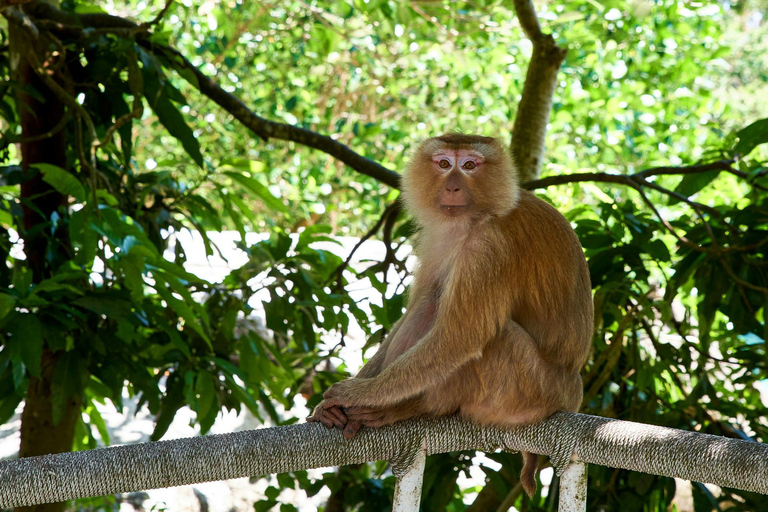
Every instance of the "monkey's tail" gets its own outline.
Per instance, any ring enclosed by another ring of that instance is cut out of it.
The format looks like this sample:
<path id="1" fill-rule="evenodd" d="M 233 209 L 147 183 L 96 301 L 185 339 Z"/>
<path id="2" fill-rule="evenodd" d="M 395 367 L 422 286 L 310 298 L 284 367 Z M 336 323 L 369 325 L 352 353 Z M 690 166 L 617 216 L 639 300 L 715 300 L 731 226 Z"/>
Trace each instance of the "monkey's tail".
<path id="1" fill-rule="evenodd" d="M 523 466 L 521 472 L 520 479 L 523 489 L 530 498 L 534 495 L 537 486 L 535 478 L 538 468 L 538 457 L 536 454 L 528 452 L 522 452 L 523 462 Z"/>

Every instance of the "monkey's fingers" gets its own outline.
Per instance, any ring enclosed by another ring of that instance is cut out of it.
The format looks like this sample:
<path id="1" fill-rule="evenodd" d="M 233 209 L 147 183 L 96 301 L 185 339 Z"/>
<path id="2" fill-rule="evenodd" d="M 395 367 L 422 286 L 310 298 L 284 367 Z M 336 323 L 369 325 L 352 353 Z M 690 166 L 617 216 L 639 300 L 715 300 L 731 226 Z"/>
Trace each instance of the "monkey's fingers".
<path id="1" fill-rule="evenodd" d="M 307 418 L 307 422 L 319 422 L 328 429 L 333 428 L 333 423 L 328 419 L 324 417 L 324 411 L 320 410 Z"/>
<path id="2" fill-rule="evenodd" d="M 347 425 L 348 419 L 344 412 L 341 408 L 337 407 L 332 408 L 323 410 L 323 416 L 327 418 L 332 422 L 335 427 L 342 429 Z"/>
<path id="3" fill-rule="evenodd" d="M 354 421 L 350 420 L 344 429 L 343 434 L 346 439 L 352 439 L 357 433 L 362 426 L 362 423 L 359 421 Z"/>

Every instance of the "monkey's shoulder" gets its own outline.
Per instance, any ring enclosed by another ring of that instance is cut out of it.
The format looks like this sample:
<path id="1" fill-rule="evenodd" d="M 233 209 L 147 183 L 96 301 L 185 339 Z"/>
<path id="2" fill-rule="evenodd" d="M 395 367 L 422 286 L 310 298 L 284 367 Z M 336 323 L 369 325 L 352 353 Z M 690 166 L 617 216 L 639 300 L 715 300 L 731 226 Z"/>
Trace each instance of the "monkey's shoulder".
<path id="1" fill-rule="evenodd" d="M 542 259 L 583 259 L 583 250 L 569 222 L 556 208 L 528 191 L 522 191 L 514 208 L 504 215 L 495 219 L 488 227 L 494 234 L 493 238 L 501 239 L 497 245 L 503 250 L 508 251 L 515 260 L 535 260 L 536 265 L 543 264 Z"/>

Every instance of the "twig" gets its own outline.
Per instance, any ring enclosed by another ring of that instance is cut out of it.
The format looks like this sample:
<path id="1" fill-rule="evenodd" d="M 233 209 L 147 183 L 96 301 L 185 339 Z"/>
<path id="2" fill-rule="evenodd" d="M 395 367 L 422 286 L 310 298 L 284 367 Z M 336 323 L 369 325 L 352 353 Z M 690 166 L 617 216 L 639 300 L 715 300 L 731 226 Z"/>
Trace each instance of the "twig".
<path id="1" fill-rule="evenodd" d="M 386 289 L 388 282 L 387 276 L 389 268 L 397 265 L 397 259 L 393 249 L 392 248 L 392 233 L 397 219 L 401 210 L 401 205 L 400 201 L 395 201 L 394 205 L 397 205 L 388 214 L 385 221 L 382 234 L 382 240 L 385 245 L 385 256 L 381 264 L 383 275 L 382 281 L 384 284 Z"/>
<path id="2" fill-rule="evenodd" d="M 735 282 L 741 286 L 757 291 L 759 291 L 768 295 L 768 288 L 752 284 L 738 277 L 727 262 L 725 258 L 721 255 L 719 258 L 720 263 L 728 274 Z M 746 304 L 750 304 L 751 303 L 744 297 Z"/>
<path id="3" fill-rule="evenodd" d="M 142 23 L 139 27 L 143 30 L 148 30 L 159 23 L 163 18 L 170 7 L 173 4 L 174 0 L 168 0 L 165 5 L 153 20 L 149 22 Z"/>
<path id="4" fill-rule="evenodd" d="M 46 85 L 60 101 L 72 109 L 86 124 L 91 140 L 91 144 L 89 144 L 89 158 L 83 159 L 82 164 L 90 168 L 94 173 L 96 168 L 95 161 L 95 155 L 92 149 L 91 145 L 98 140 L 95 127 L 90 116 L 83 106 L 79 104 L 75 98 L 70 95 L 67 91 L 50 76 L 42 66 L 33 48 L 30 48 L 27 54 L 31 67 Z M 81 137 L 80 144 L 84 143 Z M 80 156 L 85 157 L 82 153 Z"/>
<path id="5" fill-rule="evenodd" d="M 702 210 L 717 216 L 721 216 L 720 212 L 716 209 L 711 207 L 691 200 L 683 195 L 660 186 L 652 182 L 647 181 L 637 174 L 625 175 L 596 172 L 594 173 L 581 173 L 567 174 L 547 177 L 542 179 L 532 180 L 522 184 L 523 187 L 530 190 L 549 187 L 549 186 L 583 182 L 597 182 L 614 183 L 628 185 L 634 188 L 638 185 L 656 190 L 679 200 L 696 209 Z"/>
<path id="6" fill-rule="evenodd" d="M 140 102 L 137 101 L 138 105 L 133 111 L 121 116 L 109 127 L 103 140 L 95 143 L 94 145 L 98 147 L 102 147 L 108 144 L 111 140 L 114 134 L 114 132 L 127 122 L 135 118 L 140 118 L 143 113 L 143 108 Z"/>
<path id="7" fill-rule="evenodd" d="M 29 16 L 20 9 L 14 6 L 8 6 L 0 10 L 0 11 L 9 21 L 17 24 L 29 33 L 34 40 L 38 40 L 40 36 L 40 33 L 38 28 L 32 21 Z"/>
<path id="8" fill-rule="evenodd" d="M 26 137 L 18 137 L 14 135 L 3 135 L 0 144 L 0 151 L 1 151 L 11 144 L 19 143 L 22 144 L 43 140 L 51 137 L 60 131 L 65 127 L 68 120 L 71 117 L 67 109 L 55 126 L 46 132 L 37 135 Z"/>
<path id="9" fill-rule="evenodd" d="M 661 350 L 661 345 L 658 339 L 653 332 L 651 325 L 645 317 L 641 317 L 640 319 L 642 327 L 648 336 L 658 356 Z M 687 398 L 688 394 L 679 376 L 676 372 L 672 372 L 671 369 L 675 367 L 671 364 L 669 374 L 684 397 Z"/>
<path id="10" fill-rule="evenodd" d="M 663 166 L 647 169 L 634 174 L 633 176 L 644 178 L 652 176 L 665 175 L 682 175 L 693 174 L 715 170 L 722 170 L 745 180 L 752 186 L 761 190 L 768 191 L 768 187 L 754 183 L 754 179 L 763 175 L 768 174 L 768 170 L 762 171 L 755 176 L 750 177 L 748 173 L 734 169 L 732 165 L 735 161 L 734 159 L 726 159 L 702 164 L 695 164 L 690 166 L 680 167 Z"/>
<path id="11" fill-rule="evenodd" d="M 682 167 L 662 166 L 650 168 L 637 172 L 633 176 L 645 179 L 646 177 L 662 175 L 679 175 L 692 174 L 714 170 L 718 170 L 733 171 L 732 164 L 735 160 L 720 160 L 704 164 L 696 164 Z"/>
<path id="12" fill-rule="evenodd" d="M 502 502 L 496 510 L 496 512 L 507 512 L 513 505 L 515 501 L 521 494 L 523 490 L 522 483 L 521 481 L 518 481 L 510 490 L 509 492 Z"/>
<path id="13" fill-rule="evenodd" d="M 717 253 L 723 252 L 721 249 L 714 249 L 703 247 L 693 242 L 687 238 L 677 233 L 677 230 L 662 216 L 653 203 L 647 196 L 639 185 L 633 187 L 639 194 L 644 203 L 648 206 L 661 223 L 681 244 L 701 252 Z"/>
<path id="14" fill-rule="evenodd" d="M 332 274 L 336 276 L 337 282 L 337 286 L 341 286 L 343 271 L 350 265 L 352 258 L 356 252 L 362 245 L 365 242 L 376 234 L 389 216 L 396 210 L 399 210 L 399 200 L 389 204 L 372 228 L 362 236 L 358 242 L 352 249 L 350 253 L 347 257 L 337 268 Z M 326 283 L 327 284 L 331 279 L 330 277 Z"/>

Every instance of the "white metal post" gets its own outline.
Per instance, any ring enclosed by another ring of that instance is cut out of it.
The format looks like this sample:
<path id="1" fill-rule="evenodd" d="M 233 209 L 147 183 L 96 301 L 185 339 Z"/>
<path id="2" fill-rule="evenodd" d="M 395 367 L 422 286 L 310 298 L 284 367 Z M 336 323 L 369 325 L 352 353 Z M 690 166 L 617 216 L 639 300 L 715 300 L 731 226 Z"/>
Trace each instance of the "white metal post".
<path id="1" fill-rule="evenodd" d="M 424 441 L 421 447 L 416 454 L 414 461 L 403 476 L 397 480 L 394 493 L 393 512 L 415 512 L 419 511 L 421 494 L 426 457 L 426 441 Z"/>
<path id="2" fill-rule="evenodd" d="M 560 478 L 559 495 L 559 503 L 558 512 L 586 512 L 587 480 L 586 465 L 581 462 L 571 461 Z"/>

